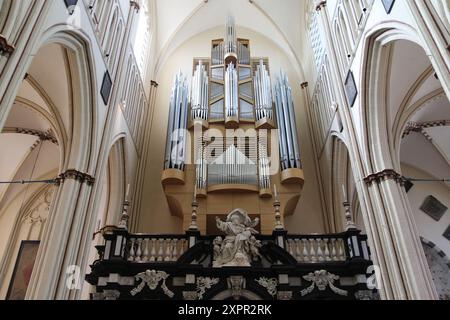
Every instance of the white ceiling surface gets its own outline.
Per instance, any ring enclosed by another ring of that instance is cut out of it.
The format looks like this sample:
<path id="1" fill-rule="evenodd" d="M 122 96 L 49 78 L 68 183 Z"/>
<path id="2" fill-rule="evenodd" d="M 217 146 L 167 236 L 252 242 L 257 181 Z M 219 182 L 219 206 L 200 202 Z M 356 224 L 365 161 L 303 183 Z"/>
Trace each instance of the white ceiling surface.
<path id="1" fill-rule="evenodd" d="M 69 114 L 71 99 L 71 95 L 69 85 L 71 76 L 68 69 L 68 65 L 65 52 L 63 48 L 57 44 L 50 44 L 40 49 L 37 56 L 34 59 L 28 73 L 33 77 L 44 92 L 49 101 L 61 116 L 66 132 L 70 132 L 71 115 Z"/>
<path id="2" fill-rule="evenodd" d="M 64 51 L 57 45 L 49 45 L 40 50 L 28 72 L 40 88 L 34 88 L 30 81 L 23 81 L 18 94 L 19 99 L 13 105 L 5 125 L 6 132 L 0 134 L 0 149 L 7 152 L 0 152 L 0 181 L 16 181 L 54 178 L 60 163 L 59 146 L 49 141 L 45 141 L 40 144 L 36 144 L 40 139 L 35 135 L 14 133 L 15 128 L 30 129 L 48 133 L 51 127 L 49 120 L 55 121 L 49 103 L 60 115 L 67 129 L 71 119 L 67 111 L 70 99 L 69 89 L 67 85 L 69 74 L 66 67 Z M 26 186 L 18 184 L 14 185 L 0 184 L 0 214 L 6 205 L 22 191 L 27 190 Z"/>
<path id="3" fill-rule="evenodd" d="M 249 0 L 210 0 L 206 2 L 202 0 L 155 0 L 155 15 L 157 39 L 156 37 L 157 56 L 156 73 L 160 70 L 169 55 L 186 41 L 197 34 L 207 30 L 221 26 L 225 27 L 227 15 L 234 15 L 239 35 L 239 26 L 244 27 L 262 34 L 277 44 L 290 58 L 297 72 L 302 76 L 302 70 L 299 57 L 302 47 L 301 38 L 302 23 L 304 23 L 303 14 L 307 1 L 301 0 L 254 0 L 252 5 Z"/>
<path id="4" fill-rule="evenodd" d="M 425 171 L 437 179 L 450 179 L 450 126 L 423 129 L 428 138 L 423 133 L 412 132 L 403 139 L 400 154 L 401 162 Z M 400 108 L 406 101 L 413 87 L 431 66 L 430 60 L 419 46 L 411 42 L 405 41 L 397 41 L 393 47 L 388 95 L 389 112 L 388 117 L 389 126 L 394 130 L 393 126 L 400 112 Z M 409 121 L 419 123 L 434 121 L 450 120 L 450 103 L 445 95 L 441 94 L 425 103 L 419 110 L 415 112 Z M 406 110 L 430 94 L 442 88 L 439 80 L 434 75 L 432 71 L 428 78 L 424 79 L 408 103 Z"/>

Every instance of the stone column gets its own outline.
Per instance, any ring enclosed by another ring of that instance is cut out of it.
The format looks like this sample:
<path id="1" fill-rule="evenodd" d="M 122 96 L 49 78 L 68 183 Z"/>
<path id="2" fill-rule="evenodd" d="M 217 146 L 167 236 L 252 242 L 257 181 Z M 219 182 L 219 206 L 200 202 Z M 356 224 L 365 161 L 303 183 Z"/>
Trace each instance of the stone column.
<path id="1" fill-rule="evenodd" d="M 140 215 L 141 211 L 141 200 L 144 181 L 150 141 L 150 138 L 153 125 L 155 107 L 157 90 L 159 85 L 156 81 L 151 81 L 150 94 L 149 100 L 146 112 L 144 116 L 146 125 L 144 130 L 140 133 L 144 135 L 142 141 L 143 141 L 139 159 L 138 167 L 136 171 L 136 187 L 133 193 L 133 198 L 130 219 L 131 219 L 130 228 L 131 232 L 138 232 L 139 228 Z"/>
<path id="2" fill-rule="evenodd" d="M 418 299 L 422 300 L 437 299 L 438 297 L 422 247 L 419 235 L 407 197 L 402 176 L 394 171 L 389 169 L 367 176 L 363 181 L 366 186 L 373 212 L 371 212 L 374 224 L 371 228 L 376 228 L 379 244 L 376 253 L 380 261 L 384 259 L 385 269 L 381 270 L 382 284 L 385 288 L 386 298 L 397 299 Z"/>
<path id="3" fill-rule="evenodd" d="M 412 214 L 408 202 L 396 175 L 394 180 L 388 175 L 382 179 L 376 179 L 370 183 L 364 182 L 372 179 L 367 177 L 364 164 L 372 161 L 360 150 L 357 135 L 357 131 L 354 124 L 344 88 L 344 82 L 338 69 L 338 62 L 335 45 L 333 40 L 329 17 L 326 8 L 326 1 L 320 1 L 316 8 L 319 13 L 321 22 L 326 38 L 326 44 L 330 62 L 331 74 L 337 96 L 338 110 L 345 129 L 344 133 L 348 142 L 348 149 L 365 223 L 372 252 L 372 259 L 380 271 L 380 294 L 382 299 L 436 299 L 437 295 L 420 244 L 417 231 L 412 220 Z"/>
<path id="4" fill-rule="evenodd" d="M 89 221 L 86 212 L 95 179 L 90 175 L 73 170 L 69 170 L 60 175 L 60 185 L 55 196 L 50 212 L 45 232 L 41 243 L 27 294 L 25 299 L 69 299 L 69 290 L 78 289 L 84 280 L 81 273 L 77 274 L 77 271 L 81 272 L 82 266 L 77 263 L 84 258 L 84 252 L 80 252 L 80 245 L 86 238 L 91 239 L 91 235 L 86 234 L 86 227 Z M 68 287 L 66 281 L 71 283 Z"/>

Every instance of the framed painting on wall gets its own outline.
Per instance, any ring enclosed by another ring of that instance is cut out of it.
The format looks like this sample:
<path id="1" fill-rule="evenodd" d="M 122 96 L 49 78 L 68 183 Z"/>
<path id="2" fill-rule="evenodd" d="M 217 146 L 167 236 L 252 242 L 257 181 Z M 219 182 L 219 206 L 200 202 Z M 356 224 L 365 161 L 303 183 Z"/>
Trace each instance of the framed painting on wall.
<path id="1" fill-rule="evenodd" d="M 6 299 L 7 300 L 24 300 L 31 277 L 37 254 L 40 243 L 40 241 L 22 241 L 17 258 L 15 264 Z"/>

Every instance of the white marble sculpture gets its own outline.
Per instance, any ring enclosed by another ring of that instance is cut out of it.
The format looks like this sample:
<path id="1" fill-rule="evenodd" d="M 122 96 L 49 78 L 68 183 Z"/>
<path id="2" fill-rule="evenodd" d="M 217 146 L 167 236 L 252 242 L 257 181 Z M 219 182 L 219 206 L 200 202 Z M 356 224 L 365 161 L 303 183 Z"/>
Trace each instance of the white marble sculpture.
<path id="1" fill-rule="evenodd" d="M 213 267 L 218 268 L 231 266 L 242 267 L 250 267 L 253 259 L 260 257 L 259 253 L 259 249 L 261 246 L 261 242 L 255 239 L 254 235 L 259 233 L 254 228 L 260 223 L 258 218 L 252 221 L 245 210 L 241 209 L 236 209 L 229 214 L 226 221 L 224 222 L 217 218 L 216 219 L 218 229 L 222 231 L 226 234 L 226 238 L 217 237 L 214 241 L 214 256 Z"/>

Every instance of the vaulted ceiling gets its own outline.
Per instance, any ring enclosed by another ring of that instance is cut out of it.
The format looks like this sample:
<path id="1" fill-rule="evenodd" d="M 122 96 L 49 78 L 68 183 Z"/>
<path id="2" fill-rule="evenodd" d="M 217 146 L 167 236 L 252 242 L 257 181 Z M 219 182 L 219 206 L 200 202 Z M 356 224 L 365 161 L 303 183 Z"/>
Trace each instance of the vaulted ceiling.
<path id="1" fill-rule="evenodd" d="M 394 123 L 401 122 L 402 117 L 409 117 L 407 127 L 401 143 L 400 156 L 400 161 L 405 164 L 420 169 L 436 179 L 450 179 L 450 145 L 448 141 L 450 134 L 450 103 L 442 88 L 439 80 L 436 76 L 429 59 L 423 50 L 413 43 L 408 41 L 398 41 L 393 48 L 390 75 L 391 73 L 390 85 L 387 96 L 390 108 L 387 121 L 395 127 Z M 397 128 L 403 130 L 403 126 Z"/>
<path id="2" fill-rule="evenodd" d="M 306 7 L 310 1 L 298 0 L 195 0 L 154 0 L 150 2 L 153 14 L 153 26 L 156 30 L 155 44 L 156 48 L 156 61 L 155 70 L 158 71 L 164 63 L 166 58 L 179 46 L 192 37 L 206 30 L 225 25 L 227 15 L 235 16 L 237 28 L 242 27 L 261 33 L 277 44 L 288 56 L 297 72 L 302 73 L 300 56 L 303 42 L 302 30 L 304 30 Z"/>

